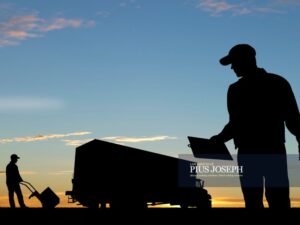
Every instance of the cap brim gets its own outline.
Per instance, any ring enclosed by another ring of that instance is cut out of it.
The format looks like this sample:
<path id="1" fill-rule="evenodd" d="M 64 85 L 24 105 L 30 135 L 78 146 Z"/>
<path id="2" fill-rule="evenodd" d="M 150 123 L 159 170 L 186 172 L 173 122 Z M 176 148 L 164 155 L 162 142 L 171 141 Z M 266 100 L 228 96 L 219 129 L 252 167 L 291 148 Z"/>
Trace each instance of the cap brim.
<path id="1" fill-rule="evenodd" d="M 220 64 L 223 64 L 221 65 L 226 66 L 232 63 L 231 57 L 227 55 L 227 56 L 224 57 L 220 59 Z"/>

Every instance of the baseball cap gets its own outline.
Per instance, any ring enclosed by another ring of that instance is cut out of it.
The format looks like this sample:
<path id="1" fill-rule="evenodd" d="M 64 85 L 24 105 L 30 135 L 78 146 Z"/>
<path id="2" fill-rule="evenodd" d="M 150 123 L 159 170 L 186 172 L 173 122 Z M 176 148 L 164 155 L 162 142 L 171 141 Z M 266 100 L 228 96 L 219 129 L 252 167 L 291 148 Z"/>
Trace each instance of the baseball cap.
<path id="1" fill-rule="evenodd" d="M 233 47 L 232 47 L 227 55 L 220 59 L 220 63 L 225 66 L 230 64 L 237 59 L 242 59 L 246 58 L 246 59 L 255 57 L 256 56 L 256 52 L 254 48 L 251 46 L 247 44 L 238 44 Z"/>
<path id="2" fill-rule="evenodd" d="M 11 157 L 11 159 L 20 159 L 20 157 L 18 155 L 14 154 L 12 154 Z"/>

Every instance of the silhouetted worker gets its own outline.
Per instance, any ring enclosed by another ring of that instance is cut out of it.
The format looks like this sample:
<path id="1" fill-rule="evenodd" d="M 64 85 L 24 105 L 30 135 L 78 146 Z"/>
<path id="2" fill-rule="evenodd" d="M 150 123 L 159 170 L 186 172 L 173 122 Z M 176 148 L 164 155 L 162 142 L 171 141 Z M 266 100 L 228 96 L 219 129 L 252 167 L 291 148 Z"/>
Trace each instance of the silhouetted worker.
<path id="1" fill-rule="evenodd" d="M 19 158 L 16 154 L 12 154 L 10 163 L 7 165 L 6 170 L 6 181 L 8 189 L 9 195 L 9 200 L 10 206 L 11 208 L 15 208 L 14 193 L 18 194 L 17 195 L 18 201 L 21 208 L 27 208 L 24 203 L 23 197 L 20 186 L 20 182 L 22 182 L 23 181 L 20 175 L 18 168 L 16 164 Z"/>
<path id="2" fill-rule="evenodd" d="M 287 80 L 278 75 L 272 74 L 267 72 L 263 69 L 257 67 L 256 60 L 256 52 L 254 48 L 247 44 L 238 44 L 229 51 L 228 55 L 220 59 L 220 63 L 225 66 L 231 64 L 231 67 L 239 79 L 238 81 L 230 85 L 227 96 L 227 103 L 229 115 L 229 122 L 219 134 L 211 138 L 212 141 L 217 141 L 226 142 L 233 138 L 235 146 L 238 150 L 238 165 L 243 167 L 243 173 L 240 177 L 240 182 L 245 202 L 246 208 L 263 208 L 263 194 L 265 185 L 265 194 L 270 208 L 290 208 L 289 187 L 289 182 L 287 170 L 287 162 L 285 144 L 285 125 L 292 134 L 296 136 L 298 142 L 300 145 L 300 117 L 297 103 L 290 85 Z"/>

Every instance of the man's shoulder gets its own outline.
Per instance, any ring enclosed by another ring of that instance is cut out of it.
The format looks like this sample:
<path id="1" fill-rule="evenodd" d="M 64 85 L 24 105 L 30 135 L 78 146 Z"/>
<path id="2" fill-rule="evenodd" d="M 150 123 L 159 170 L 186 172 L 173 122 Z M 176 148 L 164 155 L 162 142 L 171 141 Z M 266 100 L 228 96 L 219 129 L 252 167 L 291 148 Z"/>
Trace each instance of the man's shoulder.
<path id="1" fill-rule="evenodd" d="M 288 81 L 283 77 L 280 75 L 272 73 L 270 73 L 265 70 L 259 67 L 256 78 L 254 80 L 256 82 L 266 86 L 273 87 L 284 88 L 288 88 L 290 85 Z M 231 92 L 235 90 L 239 90 L 244 88 L 246 84 L 246 86 L 254 82 L 253 81 L 253 79 L 249 80 L 243 79 L 245 78 L 240 78 L 240 79 L 233 83 L 229 85 L 229 87 L 228 91 Z"/>
<path id="2" fill-rule="evenodd" d="M 241 80 L 237 80 L 236 82 L 232 83 L 229 85 L 229 89 L 233 89 L 241 85 Z"/>
<path id="3" fill-rule="evenodd" d="M 270 82 L 274 84 L 274 85 L 278 85 L 283 86 L 289 85 L 289 82 L 286 80 L 288 79 L 286 79 L 280 75 L 272 73 L 270 73 L 266 72 L 265 75 L 265 79 L 267 79 L 267 82 Z"/>
<path id="4" fill-rule="evenodd" d="M 6 168 L 13 168 L 17 167 L 17 165 L 13 163 L 12 164 L 11 162 L 7 164 Z"/>
<path id="5" fill-rule="evenodd" d="M 11 170 L 12 166 L 11 162 L 10 164 L 9 162 L 6 167 L 6 170 Z"/>
<path id="6" fill-rule="evenodd" d="M 270 79 L 276 80 L 279 81 L 286 81 L 286 79 L 282 76 L 274 73 L 266 72 L 264 73 L 267 78 Z"/>

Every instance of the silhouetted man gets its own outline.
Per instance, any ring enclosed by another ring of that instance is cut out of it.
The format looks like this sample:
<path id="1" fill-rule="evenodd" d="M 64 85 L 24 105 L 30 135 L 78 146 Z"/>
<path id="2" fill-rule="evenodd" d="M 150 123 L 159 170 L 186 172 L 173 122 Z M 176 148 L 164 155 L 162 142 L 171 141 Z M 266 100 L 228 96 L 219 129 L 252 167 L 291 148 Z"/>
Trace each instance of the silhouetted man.
<path id="1" fill-rule="evenodd" d="M 26 207 L 24 203 L 23 197 L 20 186 L 20 182 L 22 182 L 23 181 L 20 175 L 18 168 L 16 164 L 19 158 L 16 154 L 12 154 L 10 163 L 7 165 L 6 170 L 6 181 L 8 189 L 9 195 L 9 200 L 10 206 L 11 208 L 15 208 L 14 193 L 16 193 L 18 198 L 19 204 L 21 208 L 26 208 Z"/>
<path id="2" fill-rule="evenodd" d="M 228 55 L 220 59 L 220 63 L 225 66 L 229 64 L 240 80 L 230 85 L 228 90 L 227 101 L 229 116 L 229 121 L 220 134 L 212 137 L 211 140 L 225 142 L 233 138 L 235 146 L 238 150 L 238 162 L 239 166 L 243 166 L 243 174 L 240 174 L 240 182 L 245 202 L 246 208 L 263 208 L 263 193 L 265 185 L 265 194 L 270 208 L 290 208 L 289 185 L 285 144 L 285 125 L 292 134 L 296 136 L 298 142 L 300 145 L 300 117 L 297 103 L 290 85 L 287 80 L 278 75 L 272 74 L 267 72 L 263 69 L 257 67 L 256 60 L 256 52 L 254 48 L 246 44 L 238 44 L 229 51 Z"/>

